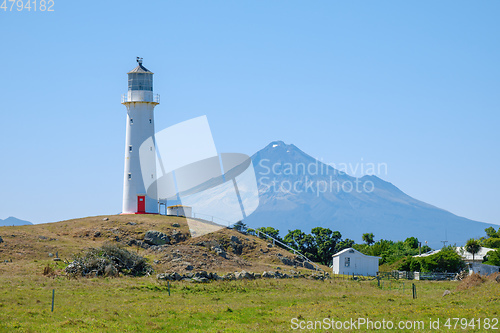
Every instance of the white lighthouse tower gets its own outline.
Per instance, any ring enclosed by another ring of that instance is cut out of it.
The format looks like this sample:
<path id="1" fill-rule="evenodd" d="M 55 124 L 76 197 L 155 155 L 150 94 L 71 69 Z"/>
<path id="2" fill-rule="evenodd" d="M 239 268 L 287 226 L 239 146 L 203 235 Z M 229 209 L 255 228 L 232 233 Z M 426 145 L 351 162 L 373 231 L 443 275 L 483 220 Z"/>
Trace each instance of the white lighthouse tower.
<path id="1" fill-rule="evenodd" d="M 137 57 L 138 66 L 128 73 L 128 93 L 122 96 L 122 104 L 126 105 L 127 111 L 124 178 L 122 214 L 133 214 L 158 213 L 157 198 L 152 196 L 156 195 L 156 189 L 146 188 L 145 179 L 156 179 L 156 153 L 153 140 L 155 132 L 154 129 L 154 107 L 159 104 L 159 95 L 153 95 L 153 73 L 147 69 L 142 64 L 142 58 Z M 147 139 L 150 143 L 151 147 L 143 148 L 140 154 L 140 148 Z"/>

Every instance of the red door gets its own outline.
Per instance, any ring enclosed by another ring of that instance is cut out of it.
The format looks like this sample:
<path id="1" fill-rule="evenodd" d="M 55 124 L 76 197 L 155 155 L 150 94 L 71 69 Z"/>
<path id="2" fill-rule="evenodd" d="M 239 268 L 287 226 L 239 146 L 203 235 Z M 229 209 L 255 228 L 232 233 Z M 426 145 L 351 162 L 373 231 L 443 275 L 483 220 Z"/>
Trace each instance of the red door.
<path id="1" fill-rule="evenodd" d="M 145 196 L 141 196 L 139 195 L 137 200 L 137 213 L 145 213 Z"/>

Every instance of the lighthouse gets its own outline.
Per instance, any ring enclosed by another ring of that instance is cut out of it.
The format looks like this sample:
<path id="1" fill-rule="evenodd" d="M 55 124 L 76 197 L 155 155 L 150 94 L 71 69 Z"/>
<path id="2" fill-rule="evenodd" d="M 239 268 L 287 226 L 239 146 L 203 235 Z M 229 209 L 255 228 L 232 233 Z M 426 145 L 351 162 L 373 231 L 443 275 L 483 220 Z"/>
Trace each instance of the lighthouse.
<path id="1" fill-rule="evenodd" d="M 154 107 L 159 104 L 159 95 L 153 95 L 153 73 L 144 67 L 142 63 L 142 58 L 137 57 L 138 66 L 128 73 L 128 92 L 122 96 L 122 104 L 126 106 L 127 112 L 125 150 L 125 158 L 122 214 L 135 214 L 158 213 L 158 207 L 156 195 L 156 189 L 151 190 L 151 185 L 156 179 L 156 150 L 154 146 Z"/>

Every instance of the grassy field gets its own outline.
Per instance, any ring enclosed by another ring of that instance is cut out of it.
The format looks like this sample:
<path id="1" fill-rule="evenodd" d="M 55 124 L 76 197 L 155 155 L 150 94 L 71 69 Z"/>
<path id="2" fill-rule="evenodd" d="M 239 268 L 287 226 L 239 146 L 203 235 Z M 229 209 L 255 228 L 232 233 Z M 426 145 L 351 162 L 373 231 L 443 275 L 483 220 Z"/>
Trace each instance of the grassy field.
<path id="1" fill-rule="evenodd" d="M 12 277 L 0 276 L 0 332 L 238 332 L 292 332 L 291 318 L 306 321 L 322 320 L 328 318 L 347 320 L 363 317 L 371 320 L 414 321 L 424 321 L 426 328 L 406 331 L 433 332 L 428 326 L 430 318 L 434 319 L 441 318 L 441 327 L 446 318 L 498 318 L 500 309 L 500 284 L 490 279 L 478 286 L 460 291 L 456 290 L 460 282 L 439 282 L 415 281 L 419 298 L 414 300 L 411 295 L 410 282 L 406 281 L 404 292 L 402 281 L 384 282 L 384 289 L 378 288 L 376 281 L 348 281 L 338 280 L 316 281 L 304 279 L 290 279 L 282 280 L 268 279 L 214 282 L 207 284 L 195 284 L 187 282 L 173 282 L 170 286 L 170 297 L 166 283 L 157 281 L 154 277 L 132 278 L 82 278 L 74 281 L 63 277 L 25 276 Z M 51 297 L 55 288 L 55 310 L 51 313 Z M 443 297 L 443 293 L 447 289 L 452 291 L 451 295 Z M 482 329 L 468 327 L 469 331 L 487 331 Z M 455 330 L 442 329 L 438 331 L 464 331 L 460 329 Z"/>

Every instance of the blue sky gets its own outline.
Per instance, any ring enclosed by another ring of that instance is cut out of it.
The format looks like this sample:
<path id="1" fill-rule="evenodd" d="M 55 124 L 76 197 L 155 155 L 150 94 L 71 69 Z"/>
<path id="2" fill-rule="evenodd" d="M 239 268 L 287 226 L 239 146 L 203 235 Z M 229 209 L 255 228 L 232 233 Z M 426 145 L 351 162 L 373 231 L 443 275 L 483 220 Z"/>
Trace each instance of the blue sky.
<path id="1" fill-rule="evenodd" d="M 0 166 L 0 218 L 12 216 L 38 223 L 95 215 L 119 213 L 121 209 L 126 108 L 120 102 L 120 95 L 127 90 L 126 72 L 135 67 L 135 56 L 143 57 L 145 66 L 155 73 L 155 92 L 162 96 L 155 117 L 157 130 L 200 115 L 207 115 L 219 151 L 252 154 L 275 139 L 292 143 L 310 155 L 332 163 L 387 163 L 389 173 L 380 176 L 413 197 L 471 219 L 500 224 L 499 187 L 500 97 L 500 26 L 498 1 L 253 1 L 88 1 L 82 2 L 55 0 L 54 12 L 0 12 L 2 77 L 0 87 L 2 93 L 0 135 L 3 150 Z"/>

